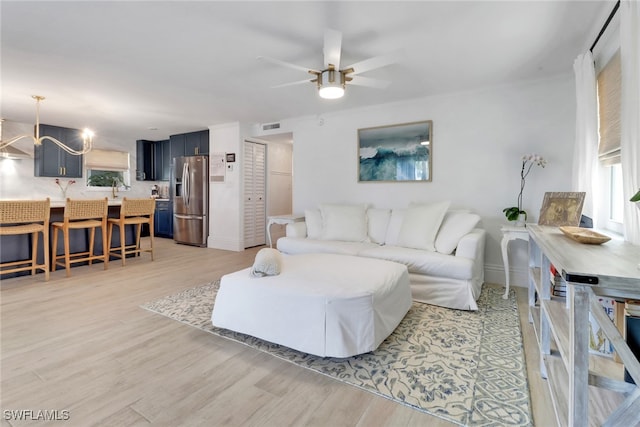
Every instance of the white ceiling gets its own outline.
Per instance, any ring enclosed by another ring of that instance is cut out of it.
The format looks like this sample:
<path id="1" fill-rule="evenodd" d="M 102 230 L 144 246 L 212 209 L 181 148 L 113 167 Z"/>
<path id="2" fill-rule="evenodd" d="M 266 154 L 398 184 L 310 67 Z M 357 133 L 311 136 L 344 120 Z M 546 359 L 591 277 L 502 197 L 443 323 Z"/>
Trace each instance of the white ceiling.
<path id="1" fill-rule="evenodd" d="M 106 2 L 1 1 L 1 45 L 2 117 L 13 121 L 33 123 L 35 111 L 32 93 L 47 97 L 41 107 L 41 122 L 75 128 L 91 127 L 96 133 L 126 140 L 167 138 L 171 134 L 204 129 L 211 125 L 232 122 L 265 123 L 295 117 L 477 88 L 571 73 L 574 58 L 589 45 L 613 4 L 609 1 L 495 1 L 416 1 L 254 2 L 238 1 Z M 270 86 L 307 78 L 306 73 L 255 59 L 259 56 L 267 56 L 312 68 L 322 68 L 324 30 L 329 27 L 343 32 L 342 65 L 402 49 L 403 57 L 397 63 L 362 75 L 392 81 L 387 89 L 348 86 L 345 97 L 334 101 L 320 99 L 312 83 L 275 89 Z"/>

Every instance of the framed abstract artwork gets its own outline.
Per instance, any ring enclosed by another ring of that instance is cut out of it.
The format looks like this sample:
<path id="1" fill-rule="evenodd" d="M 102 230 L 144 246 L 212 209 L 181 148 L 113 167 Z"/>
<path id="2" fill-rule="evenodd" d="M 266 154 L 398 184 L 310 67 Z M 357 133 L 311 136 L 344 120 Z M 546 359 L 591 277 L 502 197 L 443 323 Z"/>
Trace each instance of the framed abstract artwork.
<path id="1" fill-rule="evenodd" d="M 539 225 L 558 226 L 579 226 L 585 196 L 586 192 L 546 192 L 544 196 L 543 202 L 538 223 Z"/>
<path id="2" fill-rule="evenodd" d="M 358 129 L 358 182 L 428 182 L 432 181 L 433 124 L 431 120 L 425 121 Z"/>

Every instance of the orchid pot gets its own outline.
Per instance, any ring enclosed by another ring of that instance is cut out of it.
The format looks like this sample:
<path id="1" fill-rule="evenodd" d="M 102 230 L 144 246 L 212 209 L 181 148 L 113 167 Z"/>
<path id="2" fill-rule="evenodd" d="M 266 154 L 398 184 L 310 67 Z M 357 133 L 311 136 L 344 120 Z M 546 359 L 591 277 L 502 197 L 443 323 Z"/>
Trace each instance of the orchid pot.
<path id="1" fill-rule="evenodd" d="M 520 176 L 521 179 L 520 184 L 520 189 L 517 201 L 517 206 L 509 207 L 502 210 L 508 221 L 514 221 L 517 226 L 524 226 L 527 219 L 527 212 L 522 207 L 523 192 L 526 184 L 526 179 L 534 165 L 540 166 L 544 168 L 547 162 L 543 157 L 536 154 L 529 154 L 522 157 L 522 162 Z"/>

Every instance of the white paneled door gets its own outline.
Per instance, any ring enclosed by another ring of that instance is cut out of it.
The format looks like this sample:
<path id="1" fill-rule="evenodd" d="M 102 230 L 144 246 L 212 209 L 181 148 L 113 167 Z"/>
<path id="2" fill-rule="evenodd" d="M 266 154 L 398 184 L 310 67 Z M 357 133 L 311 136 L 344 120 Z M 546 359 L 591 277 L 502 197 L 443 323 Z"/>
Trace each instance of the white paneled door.
<path id="1" fill-rule="evenodd" d="M 264 144 L 245 141 L 244 144 L 243 168 L 244 172 L 244 244 L 245 248 L 262 245 L 266 243 L 266 202 L 265 198 L 266 192 L 266 147 Z"/>

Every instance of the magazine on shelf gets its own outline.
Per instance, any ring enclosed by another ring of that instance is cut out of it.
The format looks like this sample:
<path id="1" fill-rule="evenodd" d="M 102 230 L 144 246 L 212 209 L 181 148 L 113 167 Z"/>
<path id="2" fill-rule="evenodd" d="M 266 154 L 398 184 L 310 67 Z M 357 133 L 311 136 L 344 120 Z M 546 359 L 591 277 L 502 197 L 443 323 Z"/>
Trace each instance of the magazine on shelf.
<path id="1" fill-rule="evenodd" d="M 561 297 L 566 297 L 566 283 L 559 274 L 554 266 L 551 263 L 550 268 L 551 295 Z"/>
<path id="2" fill-rule="evenodd" d="M 590 352 L 609 357 L 613 357 L 615 350 L 609 338 L 605 334 L 596 320 L 592 313 L 589 313 L 589 340 Z M 598 297 L 600 304 L 611 320 L 615 323 L 617 317 L 616 313 L 617 305 L 614 298 Z"/>

